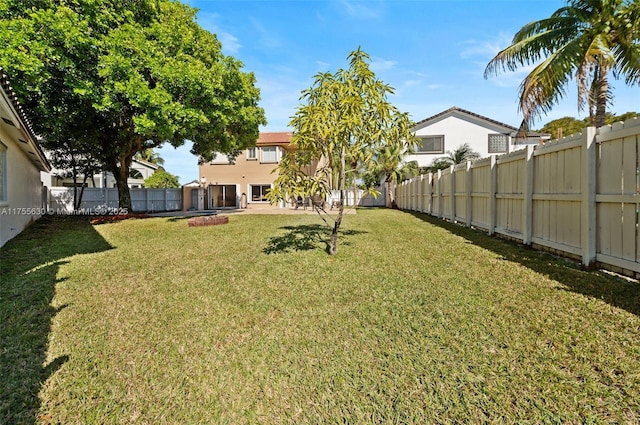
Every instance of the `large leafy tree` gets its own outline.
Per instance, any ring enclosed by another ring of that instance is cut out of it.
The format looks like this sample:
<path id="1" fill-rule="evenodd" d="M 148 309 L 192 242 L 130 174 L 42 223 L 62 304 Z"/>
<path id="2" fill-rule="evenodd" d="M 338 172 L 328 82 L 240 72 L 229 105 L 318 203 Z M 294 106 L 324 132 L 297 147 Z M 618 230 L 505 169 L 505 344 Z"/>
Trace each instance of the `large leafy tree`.
<path id="1" fill-rule="evenodd" d="M 513 71 L 523 66 L 537 64 L 521 84 L 519 92 L 519 107 L 523 114 L 523 127 L 528 128 L 534 119 L 551 110 L 552 106 L 565 95 L 567 84 L 575 77 L 578 87 L 578 106 L 580 110 L 588 107 L 591 124 L 599 127 L 605 124 L 606 108 L 611 96 L 610 74 L 624 78 L 629 85 L 640 84 L 640 4 L 633 0 L 569 0 L 566 6 L 555 11 L 551 17 L 527 24 L 516 33 L 510 46 L 501 51 L 490 61 L 485 70 L 485 77 L 507 70 Z"/>
<path id="2" fill-rule="evenodd" d="M 278 176 L 268 196 L 271 202 L 299 197 L 314 196 L 326 197 L 333 190 L 338 190 L 340 194 L 338 213 L 332 224 L 330 255 L 337 252 L 338 233 L 342 222 L 348 174 L 354 174 L 359 167 L 353 165 L 384 145 L 409 143 L 413 137 L 410 131 L 410 123 L 407 115 L 400 112 L 386 99 L 394 90 L 376 77 L 369 67 L 370 57 L 359 48 L 348 55 L 349 67 L 333 73 L 321 73 L 316 75 L 312 87 L 302 92 L 302 101 L 290 123 L 294 130 L 292 142 L 298 149 L 286 155 L 278 166 Z M 315 168 L 315 173 L 309 173 L 310 166 Z"/>
<path id="3" fill-rule="evenodd" d="M 0 52 L 0 63 L 11 75 L 16 89 L 30 113 L 37 131 L 45 137 L 45 148 L 56 148 L 65 137 L 90 140 L 94 151 L 117 180 L 121 207 L 130 209 L 131 203 L 127 179 L 132 158 L 138 153 L 168 143 L 178 147 L 187 139 L 193 141 L 192 153 L 207 161 L 217 152 L 232 152 L 255 143 L 260 124 L 265 124 L 264 111 L 258 106 L 259 94 L 253 74 L 244 72 L 240 62 L 221 53 L 221 45 L 214 35 L 199 27 L 195 21 L 196 10 L 173 0 L 0 0 L 0 15 L 3 19 L 0 36 L 5 47 Z"/>

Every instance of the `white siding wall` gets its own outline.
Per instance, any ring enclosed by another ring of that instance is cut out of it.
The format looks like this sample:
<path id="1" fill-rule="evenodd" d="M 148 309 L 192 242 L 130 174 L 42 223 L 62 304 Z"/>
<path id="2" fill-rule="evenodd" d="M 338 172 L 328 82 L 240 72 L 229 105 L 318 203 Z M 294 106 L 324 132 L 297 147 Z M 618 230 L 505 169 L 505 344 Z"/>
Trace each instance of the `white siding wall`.
<path id="1" fill-rule="evenodd" d="M 433 159 L 445 156 L 447 151 L 453 151 L 464 143 L 468 143 L 474 151 L 480 153 L 481 157 L 485 157 L 489 156 L 488 147 L 488 134 L 503 133 L 506 131 L 498 127 L 493 128 L 484 123 L 477 122 L 470 119 L 463 119 L 454 115 L 455 116 L 449 116 L 426 127 L 418 129 L 415 133 L 416 136 L 435 135 L 444 135 L 444 153 L 434 154 L 419 154 L 409 155 L 408 161 L 416 160 L 420 166 L 426 166 L 430 165 Z"/>
<path id="2" fill-rule="evenodd" d="M 40 172 L 27 156 L 8 135 L 0 130 L 0 139 L 7 148 L 6 152 L 7 160 L 7 201 L 0 203 L 0 246 L 4 245 L 9 239 L 13 238 L 32 222 L 42 216 L 34 213 L 33 209 L 39 210 L 43 208 L 42 197 L 43 192 Z"/>

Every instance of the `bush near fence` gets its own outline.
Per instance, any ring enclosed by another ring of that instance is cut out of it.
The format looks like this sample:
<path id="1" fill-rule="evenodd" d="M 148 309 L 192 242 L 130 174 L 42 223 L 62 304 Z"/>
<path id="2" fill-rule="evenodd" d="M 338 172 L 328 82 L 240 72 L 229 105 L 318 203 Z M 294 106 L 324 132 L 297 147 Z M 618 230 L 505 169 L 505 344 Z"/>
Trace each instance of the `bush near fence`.
<path id="1" fill-rule="evenodd" d="M 396 198 L 400 209 L 418 211 L 517 240 L 525 244 L 543 248 L 579 259 L 586 266 L 599 265 L 637 277 L 640 272 L 640 232 L 639 227 L 640 197 L 640 119 L 634 118 L 625 122 L 599 128 L 588 127 L 581 133 L 554 142 L 534 146 L 502 156 L 486 158 L 452 167 L 434 174 L 423 175 L 396 186 Z"/>

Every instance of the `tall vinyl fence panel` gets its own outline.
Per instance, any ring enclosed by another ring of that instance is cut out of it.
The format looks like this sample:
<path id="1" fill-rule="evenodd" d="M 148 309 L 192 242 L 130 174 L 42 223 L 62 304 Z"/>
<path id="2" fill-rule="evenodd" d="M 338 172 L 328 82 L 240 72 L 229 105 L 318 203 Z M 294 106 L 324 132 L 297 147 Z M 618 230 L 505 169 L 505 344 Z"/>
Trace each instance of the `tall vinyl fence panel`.
<path id="1" fill-rule="evenodd" d="M 396 200 L 401 209 L 418 211 L 521 241 L 525 244 L 547 248 L 581 260 L 586 266 L 596 263 L 640 274 L 640 118 L 599 128 L 585 128 L 583 132 L 551 143 L 533 146 L 501 156 L 483 159 L 405 181 L 396 187 Z"/>
<path id="2" fill-rule="evenodd" d="M 177 211 L 182 209 L 182 189 L 137 189 L 130 189 L 133 212 L 150 212 Z M 117 188 L 85 188 L 82 197 L 82 201 L 78 210 L 94 214 L 118 210 L 118 193 Z M 71 214 L 75 211 L 74 206 L 74 189 L 66 187 L 51 187 L 49 191 L 49 208 L 51 212 L 62 214 Z M 77 189 L 78 197 L 81 189 Z"/>

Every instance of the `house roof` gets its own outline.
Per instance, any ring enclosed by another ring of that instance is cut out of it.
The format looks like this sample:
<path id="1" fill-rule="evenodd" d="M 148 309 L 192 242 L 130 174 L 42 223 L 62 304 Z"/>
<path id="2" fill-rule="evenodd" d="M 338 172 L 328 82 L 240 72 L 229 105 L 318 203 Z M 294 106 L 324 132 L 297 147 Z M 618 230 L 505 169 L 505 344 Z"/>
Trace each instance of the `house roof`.
<path id="1" fill-rule="evenodd" d="M 293 133 L 291 132 L 260 132 L 259 137 L 256 143 L 256 146 L 281 146 L 286 148 L 290 145 Z"/>
<path id="2" fill-rule="evenodd" d="M 17 96 L 10 84 L 9 78 L 0 67 L 1 109 L 1 115 L 2 121 L 0 123 L 13 139 L 19 142 L 18 145 L 39 170 L 47 172 L 51 171 L 51 166 L 38 142 L 39 136 L 36 135 L 22 107 L 18 101 Z"/>
<path id="3" fill-rule="evenodd" d="M 411 131 L 415 131 L 447 117 L 456 114 L 463 115 L 495 125 L 505 128 L 507 130 L 514 132 L 518 130 L 517 128 L 512 126 L 467 110 L 454 106 L 444 111 L 422 120 L 416 123 Z"/>
<path id="4" fill-rule="evenodd" d="M 160 168 L 160 166 L 156 164 L 140 159 L 136 158 L 134 158 L 132 159 L 132 163 L 134 162 L 139 164 L 143 166 L 151 169 L 156 170 Z"/>

